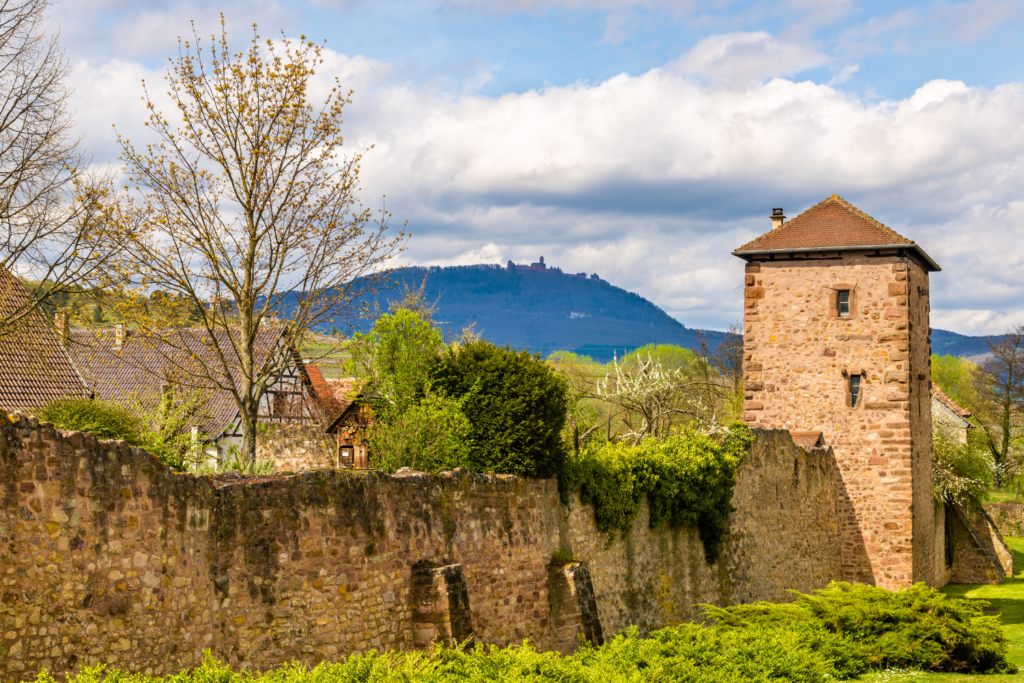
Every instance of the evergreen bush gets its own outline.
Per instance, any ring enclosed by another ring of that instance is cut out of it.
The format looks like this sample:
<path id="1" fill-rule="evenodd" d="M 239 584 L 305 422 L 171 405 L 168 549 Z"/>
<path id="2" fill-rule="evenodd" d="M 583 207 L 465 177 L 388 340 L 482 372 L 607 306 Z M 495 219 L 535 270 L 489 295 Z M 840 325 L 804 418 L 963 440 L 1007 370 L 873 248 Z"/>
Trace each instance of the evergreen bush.
<path id="1" fill-rule="evenodd" d="M 162 677 L 123 673 L 100 666 L 83 668 L 77 675 L 68 676 L 68 683 L 425 683 L 521 683 L 547 681 L 569 683 L 765 683 L 781 681 L 808 683 L 855 678 L 872 670 L 896 667 L 924 670 L 988 673 L 1016 671 L 1005 659 L 1006 641 L 998 632 L 995 617 L 980 617 L 978 608 L 962 600 L 949 599 L 921 585 L 895 593 L 872 587 L 835 584 L 813 595 L 800 595 L 795 604 L 775 605 L 764 603 L 727 608 L 708 608 L 718 625 L 685 624 L 652 632 L 643 639 L 635 626 L 625 629 L 602 646 L 583 645 L 573 656 L 565 657 L 553 652 L 539 653 L 528 643 L 502 648 L 489 645 L 450 649 L 438 647 L 427 652 L 400 652 L 352 654 L 342 663 L 323 662 L 311 669 L 296 661 L 267 672 L 235 672 L 207 652 L 203 663 L 194 669 Z M 36 683 L 55 683 L 52 677 L 42 672 Z"/>
<path id="2" fill-rule="evenodd" d="M 618 443 L 609 443 L 584 451 L 580 459 L 567 463 L 563 476 L 565 489 L 579 492 L 581 502 L 593 504 L 598 530 L 611 534 L 628 532 L 638 512 L 641 499 L 647 495 L 651 528 L 666 522 L 672 527 L 697 526 L 702 539 L 707 563 L 713 563 L 718 557 L 721 543 L 726 533 L 737 469 L 753 442 L 753 433 L 745 426 L 736 422 L 718 436 L 689 431 L 660 440 L 648 439 L 635 446 Z"/>
<path id="3" fill-rule="evenodd" d="M 781 604 L 761 602 L 724 608 L 705 606 L 705 615 L 715 620 L 720 628 L 746 628 L 798 624 L 822 628 L 845 639 L 861 648 L 860 657 L 872 668 L 902 668 L 946 672 L 1012 673 L 1018 670 L 1006 660 L 1008 643 L 997 616 L 983 616 L 982 609 L 988 603 L 951 598 L 920 583 L 906 589 L 894 592 L 867 585 L 834 582 L 828 587 L 809 595 L 791 591 L 796 597 L 795 603 Z"/>
<path id="4" fill-rule="evenodd" d="M 537 355 L 496 346 L 486 341 L 475 341 L 448 348 L 432 371 L 433 386 L 448 396 L 458 399 L 468 397 L 462 408 L 472 427 L 473 450 L 468 465 L 473 471 L 502 473 L 534 478 L 554 477 L 562 471 L 566 451 L 560 437 L 568 408 L 566 381 Z"/>

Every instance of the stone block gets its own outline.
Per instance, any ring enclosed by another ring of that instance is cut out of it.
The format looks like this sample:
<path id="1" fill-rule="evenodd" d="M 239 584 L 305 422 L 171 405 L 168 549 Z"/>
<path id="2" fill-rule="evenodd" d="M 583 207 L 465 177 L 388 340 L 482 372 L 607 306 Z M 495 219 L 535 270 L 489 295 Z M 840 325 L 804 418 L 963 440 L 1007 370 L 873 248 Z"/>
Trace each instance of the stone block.
<path id="1" fill-rule="evenodd" d="M 762 286 L 753 286 L 749 287 L 745 287 L 744 297 L 749 300 L 752 299 L 763 299 L 765 295 L 765 288 Z"/>
<path id="2" fill-rule="evenodd" d="M 581 638 L 595 645 L 604 644 L 603 631 L 598 612 L 595 595 L 588 566 L 577 561 L 566 565 L 551 564 L 548 568 L 549 627 L 551 635 L 551 648 L 567 656 L 573 654 L 579 646 Z"/>
<path id="3" fill-rule="evenodd" d="M 473 639 L 472 617 L 466 583 L 461 564 L 437 565 L 427 561 L 422 561 L 413 567 L 411 596 L 413 613 L 412 622 L 414 647 L 424 649 L 435 643 L 450 647 Z"/>
<path id="4" fill-rule="evenodd" d="M 888 292 L 889 296 L 905 296 L 907 293 L 907 284 L 904 282 L 892 282 L 888 284 Z"/>

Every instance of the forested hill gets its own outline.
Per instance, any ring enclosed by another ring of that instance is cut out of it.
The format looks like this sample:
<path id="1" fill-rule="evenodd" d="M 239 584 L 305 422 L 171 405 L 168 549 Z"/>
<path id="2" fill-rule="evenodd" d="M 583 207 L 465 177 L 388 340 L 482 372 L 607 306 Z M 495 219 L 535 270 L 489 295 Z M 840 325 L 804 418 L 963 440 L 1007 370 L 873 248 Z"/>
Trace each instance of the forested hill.
<path id="1" fill-rule="evenodd" d="M 473 321 L 477 331 L 486 339 L 498 344 L 539 352 L 546 356 L 557 350 L 575 351 L 603 361 L 649 343 L 668 343 L 688 347 L 697 347 L 697 331 L 686 327 L 648 300 L 599 279 L 567 275 L 554 268 L 543 271 L 514 272 L 493 264 L 455 267 L 410 267 L 394 274 L 392 287 L 380 293 L 380 309 L 387 310 L 387 301 L 401 298 L 404 288 L 418 289 L 426 278 L 425 295 L 427 302 L 436 303 L 435 319 L 445 330 L 456 333 Z M 704 332 L 714 348 L 726 335 L 722 332 Z M 362 321 L 365 330 L 369 321 Z"/>
<path id="2" fill-rule="evenodd" d="M 400 299 L 405 288 L 417 289 L 426 281 L 424 294 L 428 302 L 436 304 L 435 320 L 449 333 L 457 333 L 470 322 L 475 322 L 477 331 L 486 339 L 498 344 L 549 354 L 559 350 L 573 351 L 604 361 L 649 343 L 667 343 L 692 348 L 698 347 L 697 329 L 688 328 L 643 297 L 596 278 L 567 275 L 555 267 L 539 271 L 511 271 L 497 264 L 452 267 L 411 267 L 392 274 L 389 287 L 379 292 L 378 303 L 381 310 L 387 310 L 388 302 Z M 932 332 L 933 353 L 970 356 L 986 353 L 988 349 L 985 338 L 968 336 L 937 329 Z M 709 343 L 713 348 L 726 336 L 723 331 L 704 331 Z M 373 323 L 362 319 L 356 326 L 364 331 Z M 331 325 L 322 325 L 321 331 L 327 332 Z"/>

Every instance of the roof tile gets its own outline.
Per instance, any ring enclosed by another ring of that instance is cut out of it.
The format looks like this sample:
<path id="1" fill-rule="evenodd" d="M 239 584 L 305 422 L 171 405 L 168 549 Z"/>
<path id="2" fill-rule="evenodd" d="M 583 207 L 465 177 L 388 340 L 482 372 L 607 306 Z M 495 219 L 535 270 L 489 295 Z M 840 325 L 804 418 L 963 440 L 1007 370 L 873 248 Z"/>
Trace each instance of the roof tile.
<path id="1" fill-rule="evenodd" d="M 810 208 L 780 227 L 764 234 L 739 248 L 737 252 L 756 251 L 892 245 L 914 245 L 914 241 L 909 240 L 855 207 L 837 195 L 833 195 L 822 202 Z"/>
<path id="2" fill-rule="evenodd" d="M 84 397 L 88 395 L 85 385 L 54 330 L 39 309 L 25 316 L 12 334 L 0 338 L 0 408 L 9 411 L 31 412 L 55 399 L 66 397 Z M 19 280 L 0 267 L 0 316 L 9 315 L 11 311 L 20 309 L 30 296 Z"/>

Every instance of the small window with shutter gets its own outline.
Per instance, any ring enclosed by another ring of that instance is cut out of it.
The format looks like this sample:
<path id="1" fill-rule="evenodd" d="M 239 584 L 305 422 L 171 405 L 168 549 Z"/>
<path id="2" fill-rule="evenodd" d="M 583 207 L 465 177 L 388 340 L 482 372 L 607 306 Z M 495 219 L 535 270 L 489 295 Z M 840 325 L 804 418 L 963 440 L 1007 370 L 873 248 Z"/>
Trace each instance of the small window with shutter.
<path id="1" fill-rule="evenodd" d="M 838 312 L 840 317 L 849 317 L 851 311 L 850 290 L 840 290 L 838 293 Z"/>

